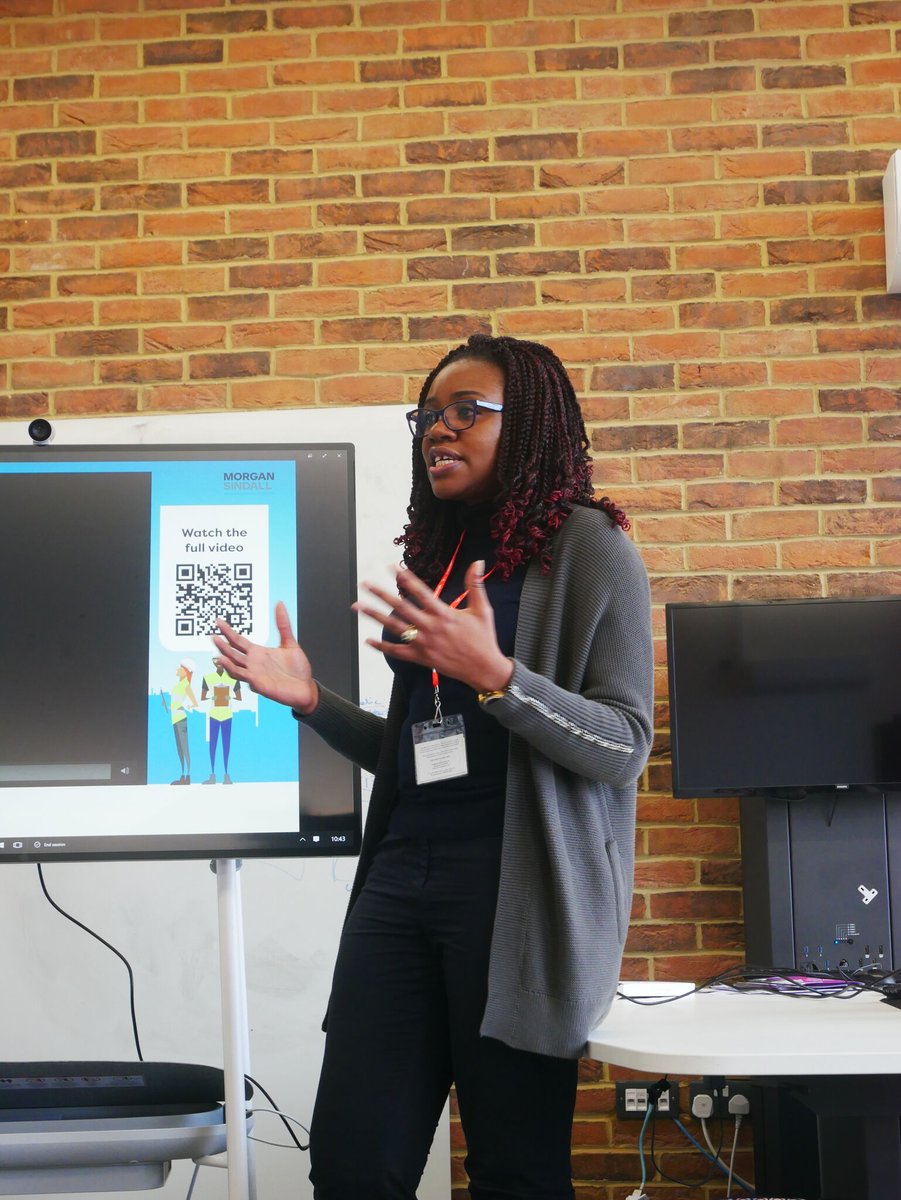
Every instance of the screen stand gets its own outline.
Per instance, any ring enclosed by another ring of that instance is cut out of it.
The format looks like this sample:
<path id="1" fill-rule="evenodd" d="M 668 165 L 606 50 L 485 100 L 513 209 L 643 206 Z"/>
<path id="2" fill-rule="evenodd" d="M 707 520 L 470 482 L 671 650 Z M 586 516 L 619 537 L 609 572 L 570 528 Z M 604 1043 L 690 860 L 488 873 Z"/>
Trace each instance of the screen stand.
<path id="1" fill-rule="evenodd" d="M 252 1143 L 249 1139 L 245 1110 L 245 1077 L 250 1070 L 249 1038 L 241 892 L 239 875 L 240 861 L 233 859 L 217 859 L 210 864 L 217 877 L 221 998 L 226 1120 L 228 1200 L 255 1200 L 256 1193 Z"/>

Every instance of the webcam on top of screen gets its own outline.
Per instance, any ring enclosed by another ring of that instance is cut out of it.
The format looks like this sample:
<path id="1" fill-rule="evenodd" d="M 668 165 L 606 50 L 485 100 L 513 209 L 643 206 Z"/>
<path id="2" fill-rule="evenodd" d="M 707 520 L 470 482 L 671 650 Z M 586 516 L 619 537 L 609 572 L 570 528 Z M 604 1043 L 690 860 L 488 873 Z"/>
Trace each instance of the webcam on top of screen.
<path id="1" fill-rule="evenodd" d="M 50 421 L 45 418 L 36 418 L 28 424 L 28 434 L 34 444 L 38 445 L 48 443 L 53 439 L 55 431 Z"/>

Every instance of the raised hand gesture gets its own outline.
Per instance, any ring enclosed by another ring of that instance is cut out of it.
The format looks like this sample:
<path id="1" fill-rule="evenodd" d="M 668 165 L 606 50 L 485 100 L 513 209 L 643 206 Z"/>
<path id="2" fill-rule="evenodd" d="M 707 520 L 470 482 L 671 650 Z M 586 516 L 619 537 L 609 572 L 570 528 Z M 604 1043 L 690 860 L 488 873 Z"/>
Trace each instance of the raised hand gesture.
<path id="1" fill-rule="evenodd" d="M 471 563 L 465 575 L 466 607 L 452 608 L 434 595 L 431 589 L 409 570 L 397 568 L 396 577 L 399 595 L 394 595 L 371 583 L 363 584 L 366 590 L 387 606 L 385 611 L 357 601 L 353 609 L 370 617 L 401 638 L 401 644 L 369 638 L 367 644 L 395 658 L 435 668 L 441 674 L 457 679 L 480 692 L 504 689 L 512 674 L 514 664 L 501 652 L 497 641 L 493 611 L 484 586 L 484 561 Z"/>
<path id="2" fill-rule="evenodd" d="M 248 684 L 253 691 L 286 705 L 305 715 L 309 714 L 317 705 L 319 696 L 318 687 L 314 680 L 309 660 L 295 638 L 285 604 L 279 602 L 275 609 L 275 619 L 280 638 L 278 647 L 262 646 L 237 633 L 228 623 L 221 619 L 216 622 L 220 632 L 212 638 L 218 652 L 217 662 L 235 679 Z"/>

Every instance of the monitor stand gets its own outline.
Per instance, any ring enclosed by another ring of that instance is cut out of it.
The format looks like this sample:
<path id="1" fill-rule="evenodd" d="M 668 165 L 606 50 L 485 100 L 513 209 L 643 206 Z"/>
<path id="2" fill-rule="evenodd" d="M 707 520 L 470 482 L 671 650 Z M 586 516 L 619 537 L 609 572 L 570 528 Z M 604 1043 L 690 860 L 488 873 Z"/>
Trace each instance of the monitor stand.
<path id="1" fill-rule="evenodd" d="M 249 1032 L 241 891 L 239 874 L 240 860 L 218 858 L 210 864 L 217 876 L 221 1001 L 224 1062 L 228 1186 L 228 1200 L 256 1200 L 255 1174 L 252 1149 L 245 1122 L 245 1078 L 250 1071 Z"/>

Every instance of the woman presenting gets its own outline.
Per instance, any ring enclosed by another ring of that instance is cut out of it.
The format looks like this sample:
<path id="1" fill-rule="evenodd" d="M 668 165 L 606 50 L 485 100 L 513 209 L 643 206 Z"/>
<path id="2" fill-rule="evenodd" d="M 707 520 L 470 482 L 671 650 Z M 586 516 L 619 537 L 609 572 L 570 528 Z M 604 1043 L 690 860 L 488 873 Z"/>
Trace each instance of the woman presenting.
<path id="1" fill-rule="evenodd" d="M 408 419 L 413 437 L 413 481 L 396 594 L 368 583 L 369 600 L 353 606 L 382 627 L 367 643 L 387 656 L 395 676 L 387 718 L 375 717 L 317 684 L 309 659 L 294 638 L 284 604 L 276 607 L 279 647 L 258 647 L 219 621 L 218 661 L 233 677 L 285 705 L 336 750 L 375 775 L 363 843 L 333 977 L 323 1066 L 311 1127 L 311 1175 L 317 1200 L 412 1200 L 451 1084 L 457 1091 L 472 1200 L 571 1200 L 570 1145 L 579 1055 L 615 995 L 631 902 L 636 785 L 651 746 L 653 669 L 648 582 L 621 509 L 593 497 L 589 446 L 575 393 L 560 360 L 543 344 L 476 334 L 433 368 Z"/>

